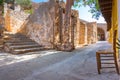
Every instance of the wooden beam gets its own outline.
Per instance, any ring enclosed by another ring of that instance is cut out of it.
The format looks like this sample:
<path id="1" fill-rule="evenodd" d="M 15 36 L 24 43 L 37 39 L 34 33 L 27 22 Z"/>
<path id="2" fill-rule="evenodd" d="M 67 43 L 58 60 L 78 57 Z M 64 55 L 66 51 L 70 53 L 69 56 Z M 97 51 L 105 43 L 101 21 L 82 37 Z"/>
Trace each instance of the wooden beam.
<path id="1" fill-rule="evenodd" d="M 111 0 L 106 2 L 105 1 L 101 2 L 100 5 L 101 6 L 109 4 L 112 4 L 112 1 Z"/>
<path id="2" fill-rule="evenodd" d="M 100 11 L 104 12 L 103 13 L 108 11 L 108 12 L 113 10 L 109 9 L 104 9 Z"/>
<path id="3" fill-rule="evenodd" d="M 112 8 L 112 4 L 107 4 L 105 5 L 100 5 L 101 8 L 107 7 L 111 6 Z"/>
<path id="4" fill-rule="evenodd" d="M 103 16 L 107 18 L 111 18 L 111 14 L 103 14 Z"/>
<path id="5" fill-rule="evenodd" d="M 101 10 L 108 9 L 112 9 L 112 6 L 104 6 L 106 7 L 101 7 Z"/>
<path id="6" fill-rule="evenodd" d="M 113 11 L 111 10 L 104 10 L 102 11 L 103 15 L 105 13 L 109 13 Z"/>
<path id="7" fill-rule="evenodd" d="M 113 2 L 112 1 L 112 0 L 97 0 L 101 3 Z"/>

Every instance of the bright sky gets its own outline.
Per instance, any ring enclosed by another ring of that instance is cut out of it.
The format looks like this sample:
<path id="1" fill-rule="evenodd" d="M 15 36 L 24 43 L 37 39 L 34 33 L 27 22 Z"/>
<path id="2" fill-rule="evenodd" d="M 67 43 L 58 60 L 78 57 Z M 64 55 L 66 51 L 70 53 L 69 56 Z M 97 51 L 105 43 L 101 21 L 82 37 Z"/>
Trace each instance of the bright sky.
<path id="1" fill-rule="evenodd" d="M 92 19 L 92 14 L 89 12 L 88 12 L 90 8 L 87 6 L 85 7 L 73 8 L 74 9 L 78 10 L 79 12 L 79 18 L 85 20 L 89 22 L 91 22 L 95 21 L 99 23 L 105 23 L 105 21 L 103 17 L 101 15 L 99 19 L 100 20 L 97 20 L 93 18 Z"/>
<path id="2" fill-rule="evenodd" d="M 104 18 L 100 16 L 99 20 L 94 19 L 93 20 L 92 15 L 89 11 L 88 13 L 89 7 L 81 7 L 77 8 L 73 8 L 79 11 L 79 18 L 89 22 L 97 21 L 99 23 L 105 23 L 105 22 Z M 50 0 L 31 0 L 34 2 L 39 2 L 37 3 L 41 2 L 45 2 Z"/>
<path id="3" fill-rule="evenodd" d="M 42 2 L 46 2 L 50 0 L 31 0 L 34 2 L 39 2 L 37 3 Z"/>

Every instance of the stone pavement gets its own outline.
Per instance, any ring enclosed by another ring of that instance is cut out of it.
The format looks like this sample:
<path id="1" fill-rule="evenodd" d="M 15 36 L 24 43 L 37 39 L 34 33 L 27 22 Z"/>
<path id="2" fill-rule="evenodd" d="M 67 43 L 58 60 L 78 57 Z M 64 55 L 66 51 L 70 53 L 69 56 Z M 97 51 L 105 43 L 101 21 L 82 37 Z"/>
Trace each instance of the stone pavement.
<path id="1" fill-rule="evenodd" d="M 110 45 L 106 42 L 98 42 L 98 43 L 84 47 L 84 48 L 77 49 L 72 52 L 66 52 L 56 51 L 52 50 L 44 51 L 37 52 L 18 55 L 14 55 L 7 53 L 0 53 L 0 80 L 120 80 L 120 75 L 118 76 L 115 71 L 115 69 L 111 70 L 112 69 L 107 69 L 103 70 L 101 75 L 98 75 L 97 70 L 96 63 L 96 59 L 95 54 L 96 50 L 101 49 L 108 48 Z"/>

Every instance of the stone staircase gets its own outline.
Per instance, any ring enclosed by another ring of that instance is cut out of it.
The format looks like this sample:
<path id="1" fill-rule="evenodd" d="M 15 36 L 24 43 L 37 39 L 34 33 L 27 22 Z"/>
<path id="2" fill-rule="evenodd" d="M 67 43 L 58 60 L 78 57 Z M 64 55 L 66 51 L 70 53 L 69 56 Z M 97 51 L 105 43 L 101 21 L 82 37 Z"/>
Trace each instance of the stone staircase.
<path id="1" fill-rule="evenodd" d="M 7 52 L 14 54 L 20 54 L 24 53 L 31 52 L 39 51 L 44 49 L 44 46 L 42 46 L 37 43 L 26 36 L 19 33 L 15 34 L 11 34 L 7 32 L 4 33 L 3 41 L 4 39 L 3 47 L 6 53 Z"/>

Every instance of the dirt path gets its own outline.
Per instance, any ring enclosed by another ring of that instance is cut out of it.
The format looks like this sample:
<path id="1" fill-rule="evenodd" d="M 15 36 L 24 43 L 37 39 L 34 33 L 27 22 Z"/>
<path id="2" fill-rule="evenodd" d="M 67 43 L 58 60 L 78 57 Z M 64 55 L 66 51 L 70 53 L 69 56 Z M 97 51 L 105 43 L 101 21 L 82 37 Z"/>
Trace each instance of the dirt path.
<path id="1" fill-rule="evenodd" d="M 104 70 L 101 75 L 99 75 L 97 74 L 96 63 L 96 59 L 95 54 L 96 50 L 109 47 L 110 46 L 106 43 L 108 42 L 100 42 L 93 45 L 87 46 L 85 48 L 77 49 L 72 52 L 63 52 L 51 50 L 47 51 L 43 51 L 34 53 L 31 53 L 19 55 L 13 55 L 6 53 L 0 53 L 0 80 L 119 80 L 120 75 L 119 77 L 116 73 L 115 70 Z"/>

